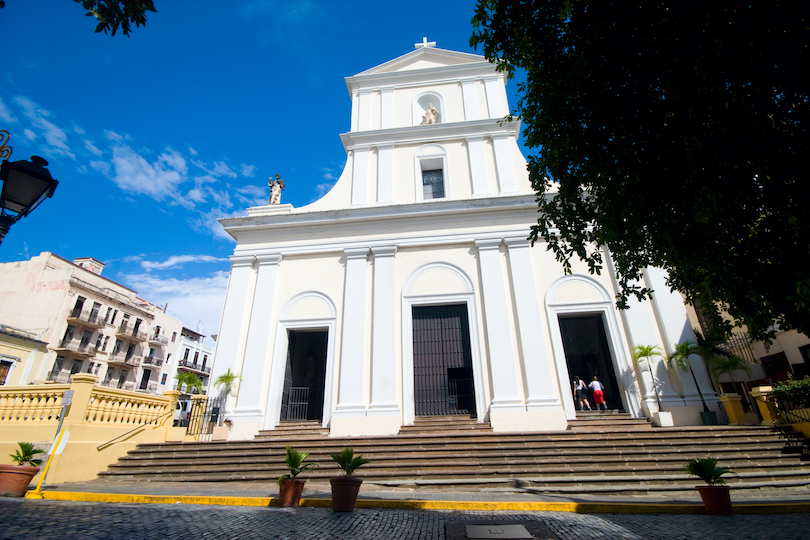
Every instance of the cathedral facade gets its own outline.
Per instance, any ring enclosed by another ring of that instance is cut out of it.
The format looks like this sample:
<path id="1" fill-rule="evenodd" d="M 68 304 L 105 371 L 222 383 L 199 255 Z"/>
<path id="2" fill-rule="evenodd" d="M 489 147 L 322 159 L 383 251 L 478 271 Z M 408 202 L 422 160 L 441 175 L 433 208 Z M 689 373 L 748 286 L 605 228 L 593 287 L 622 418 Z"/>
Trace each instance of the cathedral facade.
<path id="1" fill-rule="evenodd" d="M 653 301 L 632 303 L 629 310 L 617 311 L 612 301 L 618 289 L 610 271 L 590 276 L 585 265 L 575 262 L 569 276 L 541 242 L 532 247 L 526 239 L 538 209 L 518 143 L 520 120 L 504 121 L 508 111 L 505 76 L 481 56 L 439 49 L 423 43 L 410 53 L 346 79 L 352 102 L 351 130 L 341 136 L 348 157 L 346 167 L 332 190 L 317 202 L 300 208 L 278 203 L 248 209 L 248 217 L 221 219 L 224 229 L 237 240 L 212 371 L 212 380 L 229 369 L 242 377 L 226 407 L 233 424 L 231 439 L 247 438 L 287 421 L 316 420 L 335 436 L 392 434 L 422 415 L 470 415 L 502 432 L 564 430 L 577 413 L 570 385 L 574 376 L 601 380 L 609 408 L 651 418 L 659 410 L 655 391 L 676 425 L 699 424 L 702 403 L 691 375 L 668 370 L 659 357 L 637 369 L 630 358 L 635 344 L 656 345 L 665 351 L 693 334 L 680 296 L 669 292 L 663 272 L 651 268 L 644 278 L 655 291 Z M 718 403 L 702 361 L 691 358 L 697 384 L 713 409 Z"/>

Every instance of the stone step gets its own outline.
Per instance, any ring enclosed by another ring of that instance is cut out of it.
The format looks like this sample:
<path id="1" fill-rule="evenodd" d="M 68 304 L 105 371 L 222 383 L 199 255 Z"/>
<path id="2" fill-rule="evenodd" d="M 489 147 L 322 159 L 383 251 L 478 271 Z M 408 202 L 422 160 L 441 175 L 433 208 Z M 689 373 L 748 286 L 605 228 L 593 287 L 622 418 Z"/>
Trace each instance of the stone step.
<path id="1" fill-rule="evenodd" d="M 731 481 L 772 482 L 778 479 L 793 483 L 810 482 L 810 463 L 800 461 L 798 454 L 789 454 L 796 436 L 765 427 L 705 426 L 682 428 L 655 428 L 643 419 L 632 419 L 620 413 L 597 413 L 614 421 L 591 414 L 574 422 L 577 428 L 563 432 L 527 433 L 493 433 L 490 426 L 469 418 L 421 418 L 395 436 L 330 438 L 317 423 L 301 423 L 263 432 L 255 440 L 208 443 L 169 443 L 140 445 L 101 475 L 120 479 L 195 481 L 273 481 L 284 473 L 284 448 L 287 444 L 310 454 L 309 459 L 320 467 L 306 473 L 307 478 L 324 481 L 339 471 L 329 455 L 349 445 L 373 461 L 359 472 L 365 480 L 388 485 L 428 485 L 433 482 L 449 486 L 495 485 L 508 489 L 517 484 L 539 489 L 591 491 L 591 485 L 607 491 L 642 490 L 663 484 L 666 490 L 691 489 L 695 482 L 682 471 L 687 459 L 712 455 L 739 475 Z"/>

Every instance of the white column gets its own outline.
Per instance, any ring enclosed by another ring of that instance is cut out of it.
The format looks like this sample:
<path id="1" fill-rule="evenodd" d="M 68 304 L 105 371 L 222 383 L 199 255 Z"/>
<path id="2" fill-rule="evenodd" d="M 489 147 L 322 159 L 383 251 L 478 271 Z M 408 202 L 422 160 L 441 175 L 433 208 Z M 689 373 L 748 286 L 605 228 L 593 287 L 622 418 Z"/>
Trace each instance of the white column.
<path id="1" fill-rule="evenodd" d="M 466 138 L 468 149 L 473 196 L 474 198 L 490 196 L 490 192 L 484 156 L 484 149 L 483 136 L 470 136 Z"/>
<path id="2" fill-rule="evenodd" d="M 461 81 L 465 118 L 466 121 L 478 120 L 477 99 L 474 79 L 465 79 Z"/>
<path id="3" fill-rule="evenodd" d="M 396 246 L 372 247 L 374 258 L 373 298 L 372 371 L 371 403 L 369 407 L 368 416 L 394 415 L 399 416 L 400 410 L 396 400 L 395 341 L 395 312 L 396 306 L 394 274 Z"/>
<path id="4" fill-rule="evenodd" d="M 509 324 L 507 298 L 504 277 L 502 272 L 499 247 L 502 239 L 490 239 L 475 241 L 478 250 L 482 284 L 484 311 L 487 336 L 489 362 L 492 379 L 492 389 L 493 395 L 491 411 L 514 412 L 527 410 L 518 393 L 516 371 Z"/>
<path id="5" fill-rule="evenodd" d="M 673 353 L 675 344 L 688 340 L 694 341 L 695 339 L 682 298 L 679 293 L 672 292 L 666 282 L 666 274 L 662 269 L 650 267 L 646 270 L 645 275 L 648 287 L 654 290 L 651 301 L 655 318 L 664 341 L 664 349 L 667 354 Z M 698 357 L 692 356 L 689 360 L 697 380 L 705 399 L 717 400 L 717 398 L 708 379 L 707 372 L 703 363 Z M 679 372 L 684 395 L 690 405 L 702 405 L 691 372 Z"/>
<path id="6" fill-rule="evenodd" d="M 216 347 L 212 367 L 212 377 L 216 378 L 230 368 L 235 373 L 241 373 L 244 354 L 244 343 L 247 332 L 247 319 L 252 308 L 252 298 L 248 296 L 252 286 L 254 256 L 237 256 L 231 257 L 231 269 Z"/>
<path id="7" fill-rule="evenodd" d="M 352 184 L 352 195 L 351 206 L 363 206 L 368 204 L 368 178 L 369 146 L 360 146 L 354 148 Z"/>
<path id="8" fill-rule="evenodd" d="M 332 417 L 365 416 L 363 397 L 365 317 L 365 301 L 368 248 L 345 249 L 346 261 L 345 286 L 344 290 L 340 369 L 338 402 Z"/>
<path id="9" fill-rule="evenodd" d="M 504 87 L 498 76 L 492 76 L 490 77 L 485 77 L 484 80 L 487 101 L 489 112 L 489 118 L 501 118 L 507 115 L 508 112 L 503 105 L 502 94 Z"/>
<path id="10" fill-rule="evenodd" d="M 359 111 L 358 130 L 362 131 L 371 130 L 371 113 L 372 89 L 363 89 L 358 92 L 359 96 Z"/>
<path id="11" fill-rule="evenodd" d="M 393 144 L 386 145 L 377 145 L 378 152 L 377 197 L 377 203 L 394 203 L 394 188 L 393 181 L 394 177 Z"/>
<path id="12" fill-rule="evenodd" d="M 234 411 L 234 415 L 245 419 L 262 421 L 264 413 L 262 394 L 270 375 L 271 359 L 271 324 L 279 263 L 283 257 L 279 254 L 257 256 L 258 270 L 250 317 L 244 357 L 245 361 L 242 368 L 237 406 Z"/>
<path id="13" fill-rule="evenodd" d="M 528 395 L 527 400 L 527 410 L 562 410 L 562 404 L 555 394 L 553 384 L 555 373 L 548 354 L 542 331 L 543 327 L 534 276 L 529 253 L 529 241 L 524 237 L 514 237 L 504 239 L 508 250 L 517 316 L 518 334 L 523 356 L 523 365 L 526 378 Z"/>
<path id="14" fill-rule="evenodd" d="M 498 175 L 500 195 L 518 195 L 511 156 L 509 135 L 505 133 L 500 133 L 491 135 L 493 142 L 495 155 L 496 167 Z"/>
<path id="15" fill-rule="evenodd" d="M 381 98 L 381 129 L 393 128 L 394 110 L 394 88 L 383 88 L 380 90 Z"/>

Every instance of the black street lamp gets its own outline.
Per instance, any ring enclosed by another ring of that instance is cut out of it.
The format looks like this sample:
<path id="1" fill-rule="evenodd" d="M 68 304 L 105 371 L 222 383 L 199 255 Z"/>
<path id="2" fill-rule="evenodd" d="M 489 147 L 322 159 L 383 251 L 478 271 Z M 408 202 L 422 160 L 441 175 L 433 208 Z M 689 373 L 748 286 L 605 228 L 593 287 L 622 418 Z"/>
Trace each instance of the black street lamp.
<path id="1" fill-rule="evenodd" d="M 11 226 L 17 221 L 31 212 L 45 199 L 52 196 L 58 183 L 46 168 L 48 162 L 43 158 L 33 155 L 30 162 L 25 160 L 11 162 L 4 160 L 0 166 L 0 179 L 3 183 L 0 193 L 0 244 Z M 10 156 L 11 151 L 10 147 L 3 145 L 0 155 L 6 158 Z"/>

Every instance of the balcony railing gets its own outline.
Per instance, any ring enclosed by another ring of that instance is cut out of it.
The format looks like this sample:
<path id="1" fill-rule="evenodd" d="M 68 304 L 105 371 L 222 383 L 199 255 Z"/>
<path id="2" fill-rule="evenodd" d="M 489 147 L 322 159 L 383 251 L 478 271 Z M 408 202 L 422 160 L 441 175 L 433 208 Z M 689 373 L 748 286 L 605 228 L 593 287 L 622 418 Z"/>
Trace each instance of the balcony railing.
<path id="1" fill-rule="evenodd" d="M 59 345 L 53 348 L 54 351 L 71 353 L 76 356 L 87 357 L 93 357 L 96 353 L 95 345 L 84 343 L 78 340 L 62 340 Z"/>
<path id="2" fill-rule="evenodd" d="M 152 334 L 149 338 L 149 342 L 158 344 L 163 345 L 167 345 L 169 342 L 169 338 L 163 335 L 158 335 Z"/>
<path id="3" fill-rule="evenodd" d="M 105 324 L 102 316 L 97 311 L 87 310 L 82 311 L 81 309 L 74 308 L 68 310 L 67 317 L 69 322 L 77 323 L 86 327 L 97 328 L 103 327 Z"/>
<path id="4" fill-rule="evenodd" d="M 122 365 L 132 367 L 138 367 L 141 362 L 141 357 L 133 355 L 127 358 L 125 353 L 118 352 L 110 355 L 108 359 L 108 363 Z"/>
<path id="5" fill-rule="evenodd" d="M 147 341 L 147 335 L 145 331 L 135 330 L 134 326 L 130 326 L 125 323 L 118 326 L 116 330 L 116 336 L 125 338 L 130 340 L 141 341 Z"/>
<path id="6" fill-rule="evenodd" d="M 58 383 L 69 383 L 71 374 L 70 372 L 58 370 L 53 370 L 48 373 L 47 378 L 48 381 Z"/>
<path id="7" fill-rule="evenodd" d="M 177 365 L 184 368 L 202 373 L 209 374 L 210 372 L 210 367 L 204 367 L 200 364 L 196 364 L 191 362 L 187 360 L 180 360 Z"/>
<path id="8" fill-rule="evenodd" d="M 158 358 L 151 356 L 147 356 L 143 358 L 142 364 L 145 366 L 149 365 L 152 366 L 160 367 L 163 363 L 163 359 L 162 358 Z"/>

